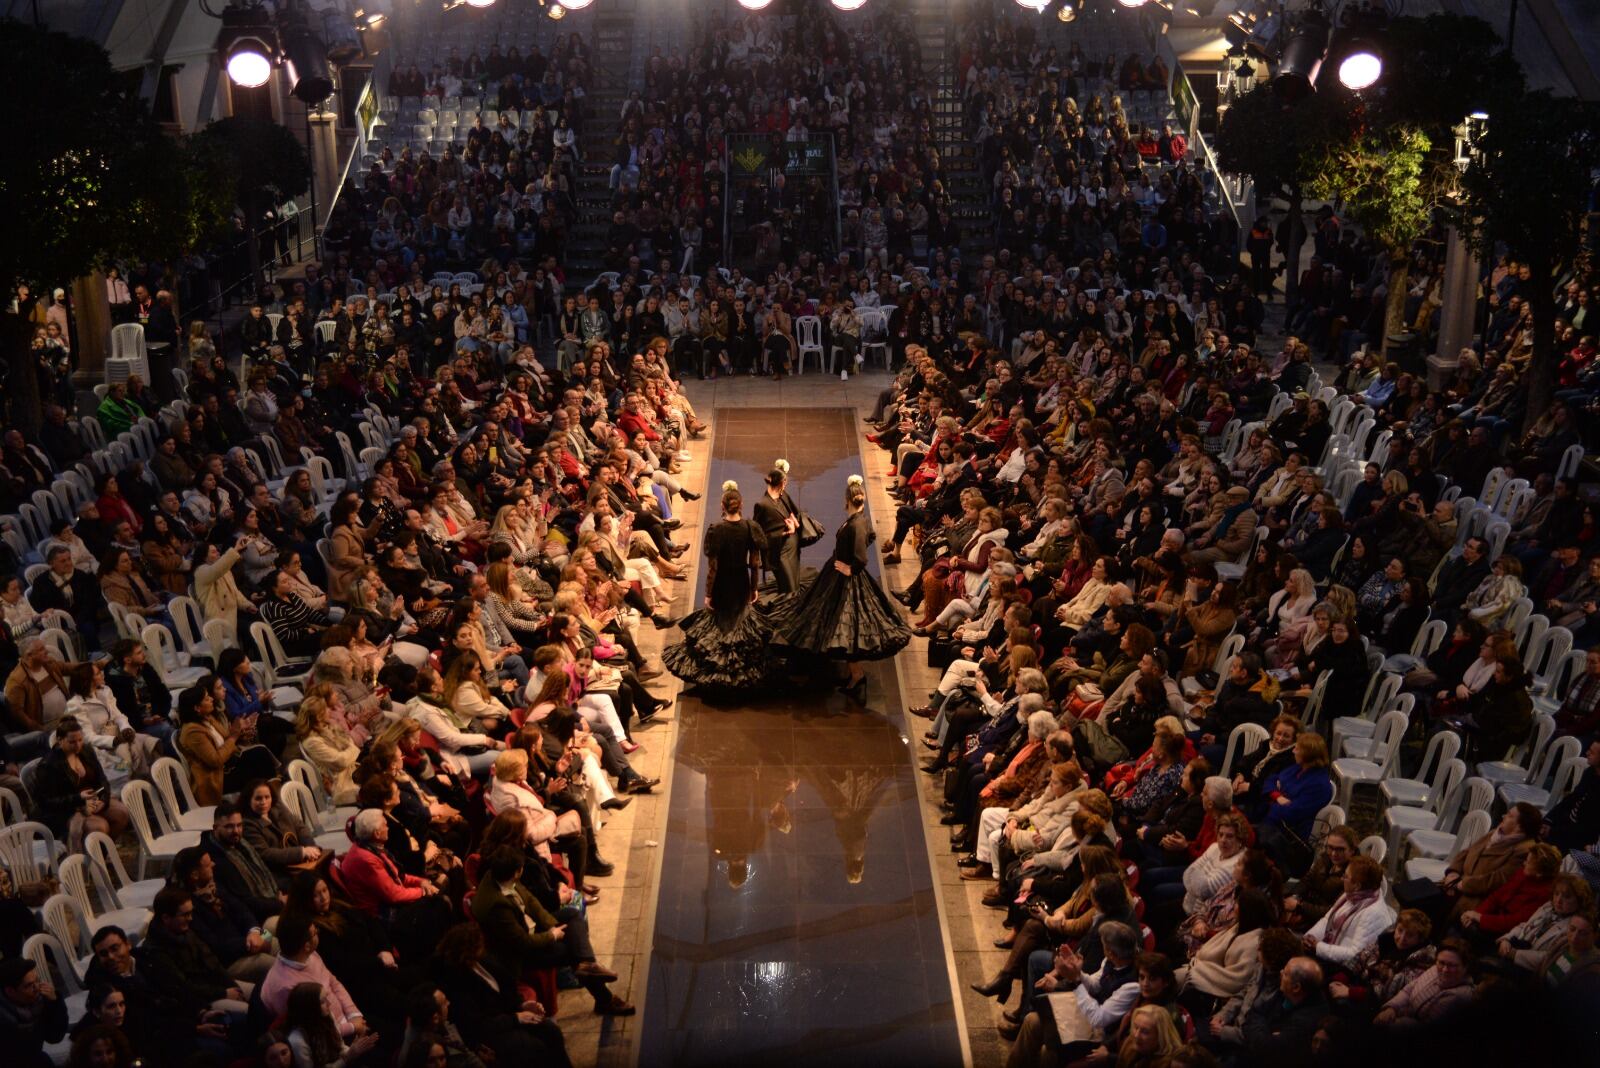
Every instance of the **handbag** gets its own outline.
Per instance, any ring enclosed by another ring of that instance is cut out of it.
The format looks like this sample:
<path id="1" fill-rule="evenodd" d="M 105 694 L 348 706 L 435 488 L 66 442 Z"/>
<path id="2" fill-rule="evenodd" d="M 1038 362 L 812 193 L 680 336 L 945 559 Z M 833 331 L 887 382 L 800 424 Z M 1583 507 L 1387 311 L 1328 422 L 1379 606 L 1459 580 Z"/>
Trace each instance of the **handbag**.
<path id="1" fill-rule="evenodd" d="M 826 532 L 822 525 L 808 513 L 801 512 L 799 518 L 797 526 L 797 534 L 801 547 L 808 547 L 822 539 Z"/>

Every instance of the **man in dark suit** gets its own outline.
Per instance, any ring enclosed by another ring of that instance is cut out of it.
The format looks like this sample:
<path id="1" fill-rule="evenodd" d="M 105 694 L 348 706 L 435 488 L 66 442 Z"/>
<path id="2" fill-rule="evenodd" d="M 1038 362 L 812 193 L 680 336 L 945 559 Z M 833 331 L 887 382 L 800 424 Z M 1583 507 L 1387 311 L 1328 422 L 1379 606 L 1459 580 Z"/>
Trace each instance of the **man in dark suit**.
<path id="1" fill-rule="evenodd" d="M 753 510 L 753 519 L 767 537 L 764 567 L 772 573 L 779 594 L 793 592 L 798 586 L 800 563 L 800 551 L 798 527 L 801 513 L 788 492 L 786 471 L 775 467 L 767 476 L 765 493 L 756 501 Z"/>
<path id="2" fill-rule="evenodd" d="M 46 562 L 49 570 L 40 575 L 29 590 L 28 601 L 41 613 L 56 608 L 70 615 L 89 649 L 99 649 L 97 633 L 104 603 L 99 585 L 93 577 L 74 568 L 70 550 L 58 544 L 50 550 Z"/>
<path id="3" fill-rule="evenodd" d="M 1464 601 L 1490 573 L 1486 542 L 1481 538 L 1473 536 L 1464 543 L 1461 555 L 1449 561 L 1441 568 L 1436 581 L 1432 600 L 1435 617 L 1452 622 Z"/>

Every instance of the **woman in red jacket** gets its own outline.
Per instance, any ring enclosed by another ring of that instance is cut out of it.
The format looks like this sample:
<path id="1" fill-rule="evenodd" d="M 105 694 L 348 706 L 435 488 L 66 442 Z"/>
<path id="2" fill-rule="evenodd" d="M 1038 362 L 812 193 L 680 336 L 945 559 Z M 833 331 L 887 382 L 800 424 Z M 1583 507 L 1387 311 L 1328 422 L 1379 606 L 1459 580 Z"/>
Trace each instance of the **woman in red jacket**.
<path id="1" fill-rule="evenodd" d="M 1559 870 L 1562 856 L 1557 847 L 1541 842 L 1529 850 L 1520 869 L 1507 881 L 1489 895 L 1477 908 L 1462 913 L 1458 921 L 1473 941 L 1486 945 L 1519 925 L 1550 900 L 1555 877 Z"/>
<path id="2" fill-rule="evenodd" d="M 351 825 L 352 847 L 337 863 L 337 877 L 343 891 L 353 906 L 375 915 L 387 916 L 395 906 L 403 905 L 439 893 L 439 887 L 419 877 L 402 873 L 384 846 L 388 838 L 388 825 L 380 809 L 366 809 L 356 814 Z"/>

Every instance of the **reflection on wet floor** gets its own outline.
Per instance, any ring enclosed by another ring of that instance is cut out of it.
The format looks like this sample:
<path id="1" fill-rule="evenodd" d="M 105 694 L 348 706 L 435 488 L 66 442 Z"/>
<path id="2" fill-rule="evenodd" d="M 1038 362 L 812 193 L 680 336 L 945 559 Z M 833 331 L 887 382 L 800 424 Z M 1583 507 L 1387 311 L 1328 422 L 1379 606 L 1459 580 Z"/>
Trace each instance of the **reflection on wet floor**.
<path id="1" fill-rule="evenodd" d="M 962 1062 L 939 920 L 915 793 L 915 771 L 892 660 L 868 665 L 869 689 L 864 708 L 834 691 L 826 678 L 797 678 L 774 693 L 717 704 L 686 694 L 678 701 L 679 733 L 641 1048 L 644 1066 L 708 1065 L 758 1059 L 765 1065 L 865 1063 L 935 1067 Z M 831 533 L 804 554 L 808 566 L 824 561 L 842 515 L 844 478 L 860 469 L 851 410 L 718 410 L 710 486 L 734 477 L 751 500 L 773 458 L 790 458 L 794 495 Z"/>

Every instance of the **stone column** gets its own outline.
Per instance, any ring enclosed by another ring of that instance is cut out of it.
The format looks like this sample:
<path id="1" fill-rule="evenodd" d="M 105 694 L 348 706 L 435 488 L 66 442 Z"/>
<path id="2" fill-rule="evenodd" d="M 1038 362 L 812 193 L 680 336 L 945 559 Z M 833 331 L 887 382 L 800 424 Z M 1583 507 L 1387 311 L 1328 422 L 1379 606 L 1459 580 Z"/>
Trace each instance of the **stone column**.
<path id="1" fill-rule="evenodd" d="M 312 177 L 317 213 L 325 218 L 333 202 L 341 175 L 341 162 L 339 156 L 337 130 L 337 114 L 332 111 L 312 111 L 309 116 L 309 150 L 312 167 Z M 314 225 L 320 224 L 321 219 L 313 219 Z"/>
<path id="2" fill-rule="evenodd" d="M 1478 258 L 1457 227 L 1452 226 L 1449 231 L 1444 272 L 1441 289 L 1442 304 L 1437 313 L 1440 327 L 1436 352 L 1427 358 L 1429 388 L 1436 390 L 1456 372 L 1459 352 L 1473 340 L 1477 308 L 1480 265 Z"/>

